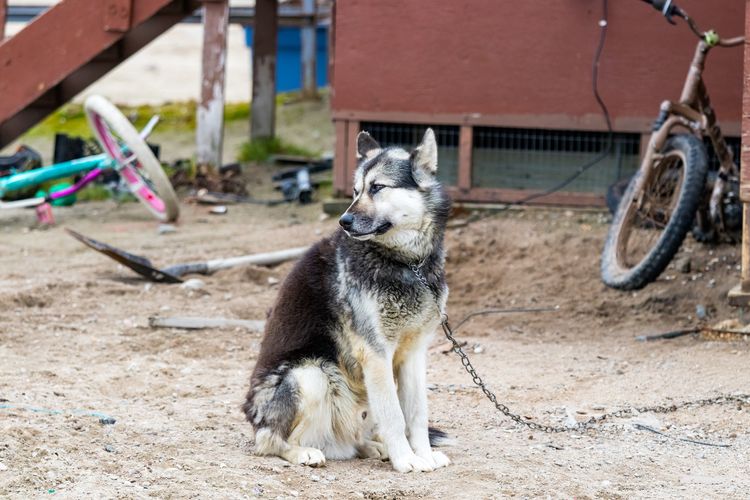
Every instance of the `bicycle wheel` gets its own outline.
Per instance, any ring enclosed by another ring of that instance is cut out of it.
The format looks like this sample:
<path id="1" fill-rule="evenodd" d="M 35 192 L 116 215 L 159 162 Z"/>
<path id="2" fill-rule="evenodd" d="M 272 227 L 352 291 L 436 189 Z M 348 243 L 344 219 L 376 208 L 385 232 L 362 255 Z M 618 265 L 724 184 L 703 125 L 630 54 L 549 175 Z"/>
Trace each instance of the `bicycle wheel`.
<path id="1" fill-rule="evenodd" d="M 611 224 L 602 255 L 601 274 L 603 282 L 610 287 L 625 290 L 640 289 L 658 277 L 678 250 L 691 227 L 702 196 L 707 170 L 707 155 L 702 142 L 692 135 L 680 134 L 669 138 L 661 152 L 647 171 L 639 170 L 630 182 Z M 645 175 L 649 176 L 645 180 L 641 200 L 636 199 L 635 190 L 639 180 Z"/>
<path id="2" fill-rule="evenodd" d="M 106 154 L 118 164 L 119 172 L 131 191 L 149 210 L 160 221 L 170 222 L 176 220 L 179 214 L 179 204 L 173 188 L 156 157 L 146 143 L 127 118 L 115 106 L 102 96 L 94 95 L 86 99 L 85 108 L 89 124 Z"/>

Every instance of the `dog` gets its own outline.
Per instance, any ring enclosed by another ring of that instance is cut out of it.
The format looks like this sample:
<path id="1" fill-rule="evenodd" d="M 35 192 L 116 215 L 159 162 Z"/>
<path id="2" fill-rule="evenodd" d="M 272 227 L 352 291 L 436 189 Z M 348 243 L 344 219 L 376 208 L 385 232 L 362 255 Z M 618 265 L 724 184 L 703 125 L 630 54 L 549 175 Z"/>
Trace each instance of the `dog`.
<path id="1" fill-rule="evenodd" d="M 341 228 L 312 247 L 299 261 L 282 284 L 275 304 L 269 314 L 264 337 L 243 410 L 255 433 L 255 453 L 278 456 L 294 464 L 321 466 L 329 459 L 372 458 L 389 459 L 396 472 L 429 471 L 450 464 L 445 454 L 431 447 L 446 443 L 446 434 L 429 428 L 426 382 L 426 350 L 439 323 L 449 294 L 445 279 L 443 239 L 451 202 L 437 178 L 437 145 L 434 132 L 428 128 L 421 143 L 411 153 L 399 147 L 382 147 L 365 131 L 357 136 L 358 163 L 353 184 L 353 201 L 339 220 Z"/>

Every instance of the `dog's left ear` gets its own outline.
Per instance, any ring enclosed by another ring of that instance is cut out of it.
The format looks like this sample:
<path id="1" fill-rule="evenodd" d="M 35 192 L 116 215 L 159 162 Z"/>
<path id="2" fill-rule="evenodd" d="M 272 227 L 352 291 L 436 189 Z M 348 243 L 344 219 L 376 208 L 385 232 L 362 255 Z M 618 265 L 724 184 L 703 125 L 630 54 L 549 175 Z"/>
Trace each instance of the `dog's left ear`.
<path id="1" fill-rule="evenodd" d="M 415 180 L 420 187 L 426 186 L 435 182 L 435 176 L 437 172 L 437 164 L 438 158 L 437 145 L 434 132 L 431 128 L 427 128 L 421 143 L 415 148 L 411 154 L 412 172 Z"/>

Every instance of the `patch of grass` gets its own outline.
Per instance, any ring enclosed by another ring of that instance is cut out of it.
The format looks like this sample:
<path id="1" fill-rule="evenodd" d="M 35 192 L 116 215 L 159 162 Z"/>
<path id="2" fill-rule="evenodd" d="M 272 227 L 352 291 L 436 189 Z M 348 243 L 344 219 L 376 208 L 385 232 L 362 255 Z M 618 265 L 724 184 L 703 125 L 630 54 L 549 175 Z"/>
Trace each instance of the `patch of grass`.
<path id="1" fill-rule="evenodd" d="M 245 120 L 249 119 L 250 115 L 250 107 L 249 103 L 230 103 L 225 105 L 224 118 L 224 122 L 229 122 Z"/>
<path id="2" fill-rule="evenodd" d="M 193 101 L 167 103 L 157 106 L 146 105 L 136 106 L 117 106 L 138 130 L 145 126 L 152 116 L 159 115 L 160 120 L 156 130 L 161 131 L 194 132 L 196 127 L 196 117 L 197 103 Z M 92 138 L 93 134 L 88 124 L 82 104 L 67 104 L 57 110 L 27 132 L 24 136 L 31 137 L 52 137 L 56 132 L 86 138 Z M 231 122 L 249 119 L 250 113 L 249 103 L 231 103 L 225 105 L 225 122 Z"/>
<path id="3" fill-rule="evenodd" d="M 111 195 L 109 190 L 102 185 L 91 184 L 76 193 L 77 201 L 98 201 L 110 199 Z"/>
<path id="4" fill-rule="evenodd" d="M 273 155 L 282 154 L 309 157 L 314 157 L 318 154 L 305 148 L 284 141 L 276 137 L 273 138 L 263 139 L 242 143 L 238 157 L 238 161 L 249 162 L 265 162 Z"/>

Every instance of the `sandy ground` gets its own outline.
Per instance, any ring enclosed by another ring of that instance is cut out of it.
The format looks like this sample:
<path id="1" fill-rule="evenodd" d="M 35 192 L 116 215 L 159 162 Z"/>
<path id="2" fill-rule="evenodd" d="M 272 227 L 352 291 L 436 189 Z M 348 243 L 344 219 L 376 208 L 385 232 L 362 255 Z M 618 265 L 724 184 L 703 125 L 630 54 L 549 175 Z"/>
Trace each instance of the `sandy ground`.
<path id="1" fill-rule="evenodd" d="M 457 438 L 459 444 L 446 450 L 454 464 L 429 474 L 399 475 L 378 460 L 331 462 L 323 469 L 309 469 L 251 455 L 252 431 L 239 410 L 262 337 L 236 328 L 193 331 L 148 328 L 149 315 L 199 315 L 262 320 L 291 264 L 272 269 L 247 268 L 204 277 L 205 289 L 193 292 L 174 285 L 150 285 L 67 236 L 61 227 L 45 230 L 32 229 L 33 211 L 0 213 L 0 405 L 12 406 L 0 410 L 0 497 L 25 499 L 44 496 L 122 498 L 456 498 L 547 497 L 616 498 L 646 497 L 743 498 L 749 490 L 750 441 L 748 407 L 722 406 L 638 417 L 674 437 L 688 437 L 729 444 L 729 448 L 700 446 L 633 429 L 632 420 L 620 419 L 586 435 L 533 433 L 496 414 L 437 336 L 429 355 L 431 421 Z M 559 312 L 475 318 L 460 330 L 477 368 L 508 406 L 535 421 L 562 423 L 568 409 L 579 418 L 624 407 L 685 400 L 748 389 L 750 370 L 747 341 L 706 341 L 690 337 L 648 344 L 635 342 L 633 336 L 693 325 L 696 305 L 704 305 L 714 321 L 735 314 L 725 304 L 725 292 L 737 281 L 738 248 L 726 247 L 712 249 L 689 242 L 682 253 L 691 259 L 692 274 L 669 269 L 664 278 L 639 293 L 624 293 L 606 289 L 598 280 L 598 257 L 606 227 L 602 214 L 526 211 L 488 217 L 448 233 L 449 313 L 456 320 L 473 310 L 492 306 L 559 305 Z M 137 203 L 120 206 L 107 202 L 55 210 L 60 223 L 163 264 L 270 250 L 313 242 L 335 228 L 335 219 L 320 219 L 320 205 L 279 207 L 233 206 L 225 217 L 208 216 L 206 208 L 186 204 L 176 233 L 157 236 L 157 226 Z M 113 426 L 76 411 L 97 411 L 117 418 Z M 28 407 L 62 410 L 61 414 L 34 413 Z"/>

